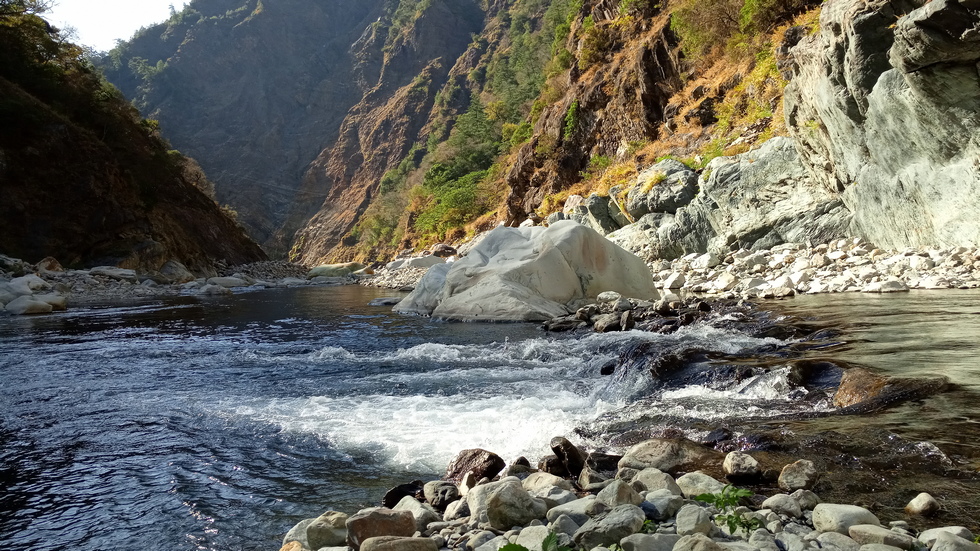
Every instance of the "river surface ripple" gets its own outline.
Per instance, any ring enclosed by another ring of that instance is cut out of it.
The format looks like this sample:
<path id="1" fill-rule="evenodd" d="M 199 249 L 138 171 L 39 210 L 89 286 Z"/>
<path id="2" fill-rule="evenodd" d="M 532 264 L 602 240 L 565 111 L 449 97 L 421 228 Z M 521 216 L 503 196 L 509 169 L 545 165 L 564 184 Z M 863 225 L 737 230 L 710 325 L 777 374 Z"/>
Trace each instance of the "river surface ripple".
<path id="1" fill-rule="evenodd" d="M 754 434 L 783 436 L 767 453 L 779 459 L 797 454 L 826 454 L 825 468 L 861 471 L 849 491 L 872 500 L 897 475 L 909 479 L 892 492 L 903 499 L 924 475 L 960 520 L 979 507 L 959 505 L 966 495 L 979 495 L 975 472 L 980 466 L 977 398 L 980 394 L 980 368 L 975 360 L 980 332 L 980 294 L 969 292 L 919 293 L 894 298 L 851 295 L 804 297 L 772 305 L 784 318 L 804 327 L 837 329 L 826 344 L 788 354 L 799 340 L 747 334 L 725 322 L 691 325 L 669 336 L 635 332 L 586 336 L 548 335 L 529 324 L 458 324 L 396 315 L 367 303 L 385 291 L 349 286 L 274 290 L 210 299 L 192 297 L 76 308 L 50 316 L 0 318 L 0 550 L 77 549 L 277 549 L 285 531 L 297 521 L 331 509 L 349 512 L 377 503 L 386 489 L 412 479 L 434 479 L 461 448 L 490 448 L 510 462 L 522 454 L 534 461 L 547 453 L 550 437 L 563 434 L 586 445 L 620 452 L 632 439 L 676 431 L 696 438 L 724 426 L 748 443 Z M 799 357 L 863 366 L 894 376 L 948 376 L 955 386 L 939 395 L 856 417 L 832 416 L 825 395 L 791 388 L 783 358 Z M 640 342 L 661 350 L 695 349 L 708 355 L 705 369 L 736 363 L 755 364 L 748 379 L 657 386 L 646 371 L 621 367 L 611 376 L 599 376 L 600 369 Z M 879 509 L 898 511 L 892 498 Z"/>

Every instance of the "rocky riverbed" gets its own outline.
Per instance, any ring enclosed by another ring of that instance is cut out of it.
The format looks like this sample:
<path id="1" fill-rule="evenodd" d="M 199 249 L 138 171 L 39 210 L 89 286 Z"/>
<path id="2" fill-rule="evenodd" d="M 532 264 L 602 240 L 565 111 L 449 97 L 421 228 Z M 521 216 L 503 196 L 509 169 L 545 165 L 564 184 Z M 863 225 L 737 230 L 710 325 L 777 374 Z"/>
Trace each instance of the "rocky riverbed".
<path id="1" fill-rule="evenodd" d="M 35 264 L 0 255 L 0 312 L 11 314 L 43 314 L 66 309 L 71 305 L 111 300 L 183 295 L 220 296 L 243 290 L 320 284 L 325 285 L 355 284 L 358 277 L 351 275 L 329 277 L 312 275 L 307 267 L 286 262 L 266 261 L 231 267 L 221 267 L 208 277 L 198 277 L 178 262 L 169 262 L 158 271 L 149 273 L 109 266 L 86 269 L 64 269 L 56 259 L 47 258 Z"/>
<path id="2" fill-rule="evenodd" d="M 571 549 L 613 551 L 717 551 L 726 550 L 801 551 L 821 549 L 844 551 L 980 550 L 969 527 L 948 525 L 916 531 L 908 520 L 936 516 L 945 506 L 924 491 L 905 506 L 906 518 L 882 519 L 865 507 L 843 503 L 825 503 L 811 489 L 823 475 L 809 460 L 800 459 L 775 470 L 765 468 L 750 454 L 734 450 L 726 455 L 687 439 L 652 439 L 634 445 L 623 456 L 583 452 L 567 439 L 558 436 L 550 442 L 554 454 L 541 459 L 535 469 L 522 457 L 506 468 L 504 460 L 492 452 L 478 449 L 462 451 L 441 480 L 404 484 L 387 492 L 381 506 L 352 513 L 328 511 L 319 517 L 301 521 L 286 534 L 281 551 L 441 551 L 496 551 L 512 543 L 533 551 Z M 779 489 L 771 495 L 755 495 L 750 491 L 738 491 L 730 484 L 754 484 L 772 478 Z"/>

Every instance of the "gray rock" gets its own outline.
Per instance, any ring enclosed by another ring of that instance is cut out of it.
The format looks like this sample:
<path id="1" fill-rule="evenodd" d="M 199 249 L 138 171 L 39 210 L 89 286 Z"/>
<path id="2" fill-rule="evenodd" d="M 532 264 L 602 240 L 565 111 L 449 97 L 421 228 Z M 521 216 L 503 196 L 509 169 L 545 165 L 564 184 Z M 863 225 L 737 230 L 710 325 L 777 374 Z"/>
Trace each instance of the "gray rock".
<path id="1" fill-rule="evenodd" d="M 769 531 L 760 528 L 754 531 L 749 537 L 748 542 L 756 549 L 762 551 L 780 551 L 774 536 Z"/>
<path id="2" fill-rule="evenodd" d="M 590 518 L 596 502 L 595 496 L 589 496 L 555 507 L 549 510 L 546 515 L 548 521 L 553 522 L 562 515 L 566 515 L 573 521 L 580 526 L 584 525 Z"/>
<path id="3" fill-rule="evenodd" d="M 542 499 L 547 504 L 549 509 L 564 504 L 569 503 L 578 499 L 577 495 L 572 491 L 563 489 L 556 486 L 551 486 L 539 489 L 529 492 L 533 497 Z"/>
<path id="4" fill-rule="evenodd" d="M 289 543 L 294 541 L 300 543 L 304 549 L 310 549 L 309 542 L 308 544 L 306 528 L 317 519 L 311 518 L 302 520 L 291 528 L 284 537 L 282 544 L 283 548 Z"/>
<path id="5" fill-rule="evenodd" d="M 642 509 L 634 505 L 625 504 L 617 507 L 588 521 L 574 534 L 573 539 L 577 545 L 585 549 L 591 549 L 597 546 L 606 546 L 619 543 L 622 538 L 638 532 L 642 527 L 646 517 Z"/>
<path id="6" fill-rule="evenodd" d="M 692 472 L 679 477 L 676 482 L 683 495 L 689 499 L 701 494 L 717 494 L 723 491 L 725 484 L 701 472 Z"/>
<path id="7" fill-rule="evenodd" d="M 474 551 L 494 540 L 497 536 L 494 532 L 487 530 L 481 530 L 483 531 L 472 532 L 468 534 L 468 538 L 466 542 L 465 549 L 468 551 Z"/>
<path id="8" fill-rule="evenodd" d="M 672 551 L 672 550 L 681 537 L 675 534 L 633 534 L 622 539 L 620 544 L 624 551 Z"/>
<path id="9" fill-rule="evenodd" d="M 689 504 L 682 507 L 676 516 L 676 533 L 681 536 L 684 536 L 698 533 L 708 535 L 710 535 L 713 525 L 711 521 L 711 517 L 707 510 L 699 506 Z"/>
<path id="10" fill-rule="evenodd" d="M 771 509 L 775 513 L 788 516 L 792 518 L 798 518 L 802 516 L 802 510 L 799 502 L 794 498 L 786 494 L 776 494 L 766 499 L 762 504 L 763 508 Z"/>
<path id="11" fill-rule="evenodd" d="M 501 472 L 506 464 L 496 453 L 477 448 L 462 450 L 447 468 L 446 479 L 453 481 L 463 481 L 460 490 L 460 495 L 467 495 L 463 488 L 472 488 L 476 481 L 485 478 L 491 479 Z M 471 480 L 474 484 L 466 484 Z"/>
<path id="12" fill-rule="evenodd" d="M 496 551 L 506 545 L 511 543 L 507 537 L 502 536 L 498 536 L 490 540 L 476 548 L 476 551 Z"/>
<path id="13" fill-rule="evenodd" d="M 781 488 L 791 491 L 799 489 L 810 489 L 816 482 L 818 475 L 816 468 L 812 461 L 803 459 L 788 465 L 784 466 L 779 476 L 778 483 Z"/>
<path id="14" fill-rule="evenodd" d="M 649 492 L 645 497 L 644 502 L 640 504 L 641 508 L 654 520 L 663 521 L 674 517 L 683 505 L 684 501 L 680 495 L 666 489 L 662 489 Z"/>
<path id="15" fill-rule="evenodd" d="M 125 269 L 109 266 L 99 266 L 101 267 L 90 268 L 89 273 L 94 276 L 101 276 L 116 280 L 132 283 L 137 283 L 138 281 L 137 275 L 135 271 L 130 269 Z"/>
<path id="16" fill-rule="evenodd" d="M 497 227 L 463 258 L 453 263 L 443 275 L 443 285 L 437 287 L 438 275 L 426 282 L 429 272 L 413 292 L 393 309 L 398 312 L 416 313 L 449 319 L 497 321 L 543 321 L 571 313 L 573 303 L 596 296 L 601 292 L 611 290 L 630 296 L 646 299 L 658 297 L 651 274 L 641 259 L 610 243 L 595 231 L 570 221 L 562 221 L 548 227 L 520 228 Z"/>
<path id="17" fill-rule="evenodd" d="M 557 533 L 562 533 L 571 537 L 581 526 L 566 514 L 560 514 L 555 520 L 550 522 L 549 527 L 552 530 Z"/>
<path id="18" fill-rule="evenodd" d="M 644 499 L 628 484 L 622 480 L 616 479 L 598 493 L 596 497 L 597 501 L 607 505 L 610 509 L 624 504 L 639 505 Z"/>
<path id="19" fill-rule="evenodd" d="M 800 489 L 795 491 L 791 495 L 800 505 L 802 510 L 806 511 L 809 510 L 813 510 L 820 502 L 819 497 L 814 493 L 812 491 Z"/>
<path id="20" fill-rule="evenodd" d="M 399 267 L 400 269 L 405 268 L 428 268 L 440 264 L 445 263 L 445 258 L 434 255 L 426 255 L 426 256 L 411 258 L 405 260 Z"/>
<path id="21" fill-rule="evenodd" d="M 394 511 L 407 511 L 411 513 L 415 520 L 416 531 L 424 532 L 429 523 L 441 521 L 442 519 L 430 504 L 420 502 L 412 496 L 404 496 L 393 508 Z"/>
<path id="22" fill-rule="evenodd" d="M 927 546 L 931 548 L 941 532 L 945 532 L 972 542 L 974 538 L 973 534 L 967 528 L 960 526 L 947 526 L 922 531 L 918 536 L 918 540 Z"/>
<path id="23" fill-rule="evenodd" d="M 4 308 L 8 313 L 15 315 L 22 315 L 45 314 L 52 312 L 53 308 L 51 304 L 34 298 L 34 297 L 26 295 L 20 296 L 6 304 Z"/>
<path id="24" fill-rule="evenodd" d="M 457 486 L 451 482 L 438 480 L 426 483 L 423 488 L 423 493 L 426 500 L 436 511 L 444 511 L 449 504 L 457 500 L 461 497 Z"/>
<path id="25" fill-rule="evenodd" d="M 444 520 L 448 521 L 461 519 L 469 517 L 471 513 L 467 499 L 460 499 L 449 504 L 446 509 L 443 516 Z"/>
<path id="26" fill-rule="evenodd" d="M 869 544 L 882 544 L 909 550 L 913 548 L 915 544 L 915 540 L 911 537 L 888 529 L 878 525 L 870 524 L 857 524 L 849 527 L 848 532 L 849 536 L 858 543 L 862 545 Z"/>
<path id="27" fill-rule="evenodd" d="M 346 522 L 349 518 L 347 514 L 341 512 L 329 511 L 314 519 L 307 527 L 306 531 L 307 543 L 311 549 L 318 549 L 325 547 L 346 546 L 347 534 Z"/>
<path id="28" fill-rule="evenodd" d="M 522 529 L 515 542 L 517 544 L 525 547 L 530 551 L 542 551 L 542 542 L 550 533 L 548 526 L 530 526 Z"/>
<path id="29" fill-rule="evenodd" d="M 963 538 L 948 531 L 943 531 L 936 533 L 934 542 L 931 548 L 934 551 L 980 551 L 980 546 L 971 540 Z"/>
<path id="30" fill-rule="evenodd" d="M 858 551 L 861 545 L 846 535 L 836 532 L 825 532 L 817 536 L 816 540 L 820 543 L 826 546 L 832 546 L 843 551 Z"/>
<path id="31" fill-rule="evenodd" d="M 633 477 L 632 483 L 640 485 L 642 490 L 652 491 L 661 489 L 665 489 L 676 495 L 681 495 L 682 491 L 672 476 L 655 468 L 648 468 L 640 471 Z"/>
<path id="32" fill-rule="evenodd" d="M 522 481 L 522 486 L 529 492 L 550 487 L 557 487 L 566 490 L 573 490 L 571 482 L 567 480 L 549 473 L 541 472 L 534 472 Z"/>
<path id="33" fill-rule="evenodd" d="M 673 551 L 723 551 L 723 548 L 717 543 L 703 534 L 700 533 L 681 537 L 673 547 Z"/>
<path id="34" fill-rule="evenodd" d="M 195 280 L 195 276 L 181 263 L 171 259 L 160 268 L 160 274 L 168 280 L 175 284 L 181 284 L 193 281 Z"/>
<path id="35" fill-rule="evenodd" d="M 748 454 L 740 451 L 732 451 L 727 454 L 723 463 L 723 469 L 726 474 L 735 477 L 754 477 L 759 475 L 761 471 L 758 461 Z"/>
<path id="36" fill-rule="evenodd" d="M 544 518 L 547 512 L 547 506 L 542 499 L 532 497 L 523 487 L 519 479 L 512 477 L 508 477 L 497 482 L 493 482 L 473 488 L 466 496 L 473 518 L 480 522 L 488 522 L 494 529 L 505 530 L 515 526 L 525 526 L 533 520 Z"/>
<path id="37" fill-rule="evenodd" d="M 815 529 L 824 532 L 837 532 L 848 536 L 848 531 L 851 526 L 867 524 L 880 526 L 880 522 L 875 515 L 866 509 L 855 505 L 822 503 L 814 507 L 812 521 Z"/>
<path id="38" fill-rule="evenodd" d="M 784 531 L 775 534 L 775 539 L 779 547 L 787 551 L 806 551 L 809 547 L 809 543 L 799 535 Z"/>

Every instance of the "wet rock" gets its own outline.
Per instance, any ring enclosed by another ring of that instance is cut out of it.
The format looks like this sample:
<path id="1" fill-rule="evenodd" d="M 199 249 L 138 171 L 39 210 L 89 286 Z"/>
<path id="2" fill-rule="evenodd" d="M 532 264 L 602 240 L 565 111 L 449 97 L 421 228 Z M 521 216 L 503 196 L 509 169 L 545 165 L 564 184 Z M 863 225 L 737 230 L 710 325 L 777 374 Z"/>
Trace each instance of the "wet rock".
<path id="1" fill-rule="evenodd" d="M 619 331 L 622 329 L 621 322 L 621 316 L 618 314 L 600 314 L 592 319 L 594 331 L 600 333 Z"/>
<path id="2" fill-rule="evenodd" d="M 791 491 L 799 489 L 811 489 L 816 482 L 818 475 L 815 465 L 811 461 L 803 459 L 783 467 L 778 480 L 779 487 Z"/>
<path id="3" fill-rule="evenodd" d="M 585 549 L 591 549 L 597 546 L 607 546 L 619 543 L 621 539 L 638 532 L 641 528 L 646 517 L 642 509 L 634 505 L 625 504 L 617 507 L 603 514 L 590 519 L 574 534 L 573 539 L 578 546 Z"/>
<path id="4" fill-rule="evenodd" d="M 346 513 L 329 511 L 314 519 L 306 528 L 307 543 L 311 549 L 319 549 L 322 547 L 329 547 L 342 546 L 346 545 L 347 535 L 346 523 L 349 517 Z"/>
<path id="5" fill-rule="evenodd" d="M 424 499 L 423 484 L 421 480 L 417 480 L 412 482 L 398 485 L 386 492 L 381 501 L 382 506 L 388 508 L 394 508 L 405 496 L 410 496 L 416 499 Z"/>
<path id="6" fill-rule="evenodd" d="M 927 493 L 923 492 L 918 495 L 906 505 L 905 510 L 907 513 L 915 515 L 932 515 L 939 512 L 941 508 L 940 504 L 934 497 Z"/>
<path id="7" fill-rule="evenodd" d="M 812 521 L 815 529 L 822 532 L 835 532 L 849 536 L 848 531 L 851 526 L 867 524 L 872 525 L 880 525 L 878 518 L 872 513 L 866 509 L 855 505 L 822 503 L 814 507 Z"/>
<path id="8" fill-rule="evenodd" d="M 621 468 L 628 467 L 640 470 L 651 467 L 669 473 L 693 469 L 712 462 L 717 462 L 721 460 L 721 454 L 692 441 L 685 439 L 652 439 L 640 443 L 630 448 L 617 465 Z"/>
<path id="9" fill-rule="evenodd" d="M 549 455 L 542 457 L 538 464 L 538 470 L 555 476 L 562 477 L 570 476 L 564 463 L 555 455 Z"/>
<path id="10" fill-rule="evenodd" d="M 348 518 L 346 524 L 348 533 L 347 544 L 355 551 L 359 551 L 361 544 L 367 539 L 379 536 L 392 536 L 411 537 L 416 531 L 415 517 L 408 511 L 394 511 L 387 508 L 380 507 L 364 509 Z"/>
<path id="11" fill-rule="evenodd" d="M 681 490 L 683 495 L 689 499 L 702 494 L 714 494 L 721 493 L 725 486 L 723 483 L 701 472 L 692 472 L 683 475 L 676 480 L 677 485 Z"/>
<path id="12" fill-rule="evenodd" d="M 586 462 L 587 457 L 586 454 L 564 437 L 554 437 L 550 442 L 550 446 L 553 452 L 565 467 L 568 473 L 573 477 L 577 477 L 581 472 Z"/>
<path id="13" fill-rule="evenodd" d="M 579 319 L 573 315 L 554 318 L 544 322 L 543 326 L 546 331 L 555 332 L 563 332 L 575 330 L 587 326 L 586 322 Z"/>
<path id="14" fill-rule="evenodd" d="M 858 543 L 863 545 L 870 544 L 881 544 L 896 547 L 907 550 L 911 550 L 915 544 L 915 540 L 911 537 L 874 524 L 857 524 L 849 527 L 848 532 L 849 536 Z"/>
<path id="15" fill-rule="evenodd" d="M 492 479 L 504 469 L 505 465 L 504 460 L 494 453 L 483 449 L 469 449 L 461 451 L 448 467 L 444 479 L 455 482 L 460 481 L 467 472 L 472 472 L 477 480 L 484 478 Z"/>
<path id="16" fill-rule="evenodd" d="M 887 379 L 862 368 L 850 368 L 845 371 L 837 391 L 834 396 L 833 404 L 837 407 L 847 407 L 867 400 L 880 394 L 886 385 Z"/>
<path id="17" fill-rule="evenodd" d="M 404 537 L 390 536 L 382 536 L 369 538 L 363 542 L 360 548 L 363 551 L 438 551 L 438 547 L 433 539 L 427 538 Z"/>
<path id="18" fill-rule="evenodd" d="M 381 297 L 372 300 L 367 304 L 370 306 L 392 306 L 400 302 L 401 298 L 399 297 Z"/>

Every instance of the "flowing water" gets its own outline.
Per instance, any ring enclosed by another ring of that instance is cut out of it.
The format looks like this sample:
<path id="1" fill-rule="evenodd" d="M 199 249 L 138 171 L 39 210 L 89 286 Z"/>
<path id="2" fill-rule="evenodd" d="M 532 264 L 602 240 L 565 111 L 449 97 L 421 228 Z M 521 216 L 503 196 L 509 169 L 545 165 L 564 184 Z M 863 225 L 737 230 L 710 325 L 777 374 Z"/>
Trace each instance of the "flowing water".
<path id="1" fill-rule="evenodd" d="M 770 305 L 778 313 L 766 315 L 732 309 L 668 335 L 644 333 L 553 335 L 529 324 L 459 324 L 396 315 L 367 303 L 386 292 L 353 286 L 282 289 L 211 299 L 193 297 L 82 307 L 49 316 L 0 318 L 0 549 L 278 549 L 283 534 L 297 521 L 331 509 L 349 512 L 378 503 L 387 488 L 415 479 L 435 479 L 460 449 L 483 447 L 511 461 L 522 455 L 534 461 L 547 454 L 550 437 L 563 434 L 583 446 L 615 453 L 646 437 L 682 435 L 714 443 L 720 449 L 749 449 L 774 466 L 799 457 L 817 457 L 827 476 L 818 494 L 862 502 L 894 517 L 921 485 L 947 502 L 947 519 L 964 525 L 979 515 L 978 493 L 980 364 L 976 363 L 980 293 L 920 293 L 901 297 L 833 296 L 803 297 Z M 856 415 L 836 415 L 828 397 L 842 367 L 862 365 L 892 376 L 947 376 L 953 384 L 943 392 Z"/>

